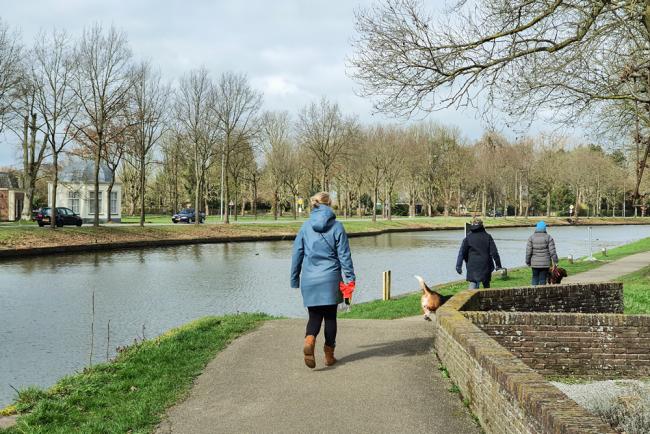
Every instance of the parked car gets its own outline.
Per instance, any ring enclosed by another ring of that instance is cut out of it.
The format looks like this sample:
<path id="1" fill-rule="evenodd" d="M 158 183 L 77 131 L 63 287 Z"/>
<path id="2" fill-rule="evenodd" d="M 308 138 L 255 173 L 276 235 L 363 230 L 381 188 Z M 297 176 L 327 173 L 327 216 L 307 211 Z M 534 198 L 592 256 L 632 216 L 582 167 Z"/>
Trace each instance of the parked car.
<path id="1" fill-rule="evenodd" d="M 83 222 L 82 218 L 78 214 L 74 213 L 71 209 L 63 207 L 57 207 L 56 225 L 60 227 L 66 225 L 71 225 L 82 226 Z M 36 214 L 35 219 L 39 226 L 42 227 L 51 223 L 51 208 L 47 207 L 44 207 Z"/>
<path id="2" fill-rule="evenodd" d="M 33 209 L 31 213 L 31 221 L 36 221 L 36 216 L 40 213 L 42 208 L 35 208 L 37 209 Z"/>
<path id="3" fill-rule="evenodd" d="M 496 211 L 492 210 L 493 211 L 488 211 L 487 215 L 490 217 L 503 217 L 503 213 L 501 211 L 497 210 Z"/>
<path id="4" fill-rule="evenodd" d="M 177 223 L 181 222 L 188 223 L 195 222 L 196 220 L 195 214 L 195 210 L 191 208 L 187 208 L 180 211 L 172 216 L 172 222 Z M 205 219 L 205 213 L 199 213 L 199 223 L 203 223 Z"/>

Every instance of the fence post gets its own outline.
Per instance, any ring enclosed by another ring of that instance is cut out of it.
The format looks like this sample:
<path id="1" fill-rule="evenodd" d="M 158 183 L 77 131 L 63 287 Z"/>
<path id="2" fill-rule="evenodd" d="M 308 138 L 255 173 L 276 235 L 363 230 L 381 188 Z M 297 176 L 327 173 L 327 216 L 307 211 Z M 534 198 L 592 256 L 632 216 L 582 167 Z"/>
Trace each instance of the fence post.
<path id="1" fill-rule="evenodd" d="M 391 284 L 391 271 L 389 270 L 382 273 L 383 282 L 382 283 L 382 300 L 387 301 L 385 300 L 390 300 Z"/>

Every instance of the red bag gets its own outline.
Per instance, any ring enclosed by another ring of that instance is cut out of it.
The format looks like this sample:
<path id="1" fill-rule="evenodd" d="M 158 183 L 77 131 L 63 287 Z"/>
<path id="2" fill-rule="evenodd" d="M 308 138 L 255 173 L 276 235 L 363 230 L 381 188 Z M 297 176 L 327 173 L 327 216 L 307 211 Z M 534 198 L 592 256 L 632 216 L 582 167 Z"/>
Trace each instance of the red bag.
<path id="1" fill-rule="evenodd" d="M 350 299 L 355 289 L 355 281 L 352 281 L 347 284 L 343 282 L 339 282 L 339 288 L 345 299 Z"/>

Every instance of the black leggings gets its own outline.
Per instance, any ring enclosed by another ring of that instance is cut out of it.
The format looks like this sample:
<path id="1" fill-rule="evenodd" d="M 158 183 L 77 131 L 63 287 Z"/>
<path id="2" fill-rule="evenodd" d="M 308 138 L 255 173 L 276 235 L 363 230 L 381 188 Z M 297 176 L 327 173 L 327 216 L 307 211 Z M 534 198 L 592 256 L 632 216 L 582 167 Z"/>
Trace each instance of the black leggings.
<path id="1" fill-rule="evenodd" d="M 324 332 L 325 336 L 325 344 L 331 347 L 335 346 L 337 330 L 337 323 L 336 319 L 337 313 L 337 304 L 333 305 L 328 305 L 308 307 L 309 314 L 309 318 L 306 329 L 306 335 L 313 335 L 315 338 L 319 333 L 324 318 L 325 328 Z"/>

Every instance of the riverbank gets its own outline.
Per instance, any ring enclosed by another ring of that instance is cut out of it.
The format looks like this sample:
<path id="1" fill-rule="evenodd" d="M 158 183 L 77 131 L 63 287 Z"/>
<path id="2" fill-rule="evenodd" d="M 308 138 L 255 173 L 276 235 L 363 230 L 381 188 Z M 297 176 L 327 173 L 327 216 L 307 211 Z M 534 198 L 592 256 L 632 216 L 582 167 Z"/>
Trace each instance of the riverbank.
<path id="1" fill-rule="evenodd" d="M 350 312 L 341 314 L 341 318 L 360 319 L 395 319 L 421 315 L 420 302 L 421 293 L 417 292 L 386 301 L 378 300 L 353 306 Z M 616 281 L 624 282 L 624 290 L 625 314 L 650 314 L 650 294 L 647 290 L 650 286 L 650 266 L 624 276 Z M 650 251 L 650 237 L 609 250 L 606 256 L 602 253 L 595 254 L 596 261 L 577 260 L 570 264 L 565 258 L 560 261 L 560 266 L 566 269 L 569 276 L 595 269 L 605 264 L 639 253 Z M 496 288 L 502 288 L 524 286 L 530 285 L 531 272 L 529 267 L 523 267 L 508 270 L 507 278 L 500 277 L 499 272 L 495 273 L 491 287 Z M 434 289 L 444 295 L 452 295 L 467 288 L 467 282 L 463 280 L 452 282 L 435 286 Z"/>
<path id="2" fill-rule="evenodd" d="M 159 338 L 140 343 L 120 352 L 113 363 L 97 365 L 80 373 L 64 378 L 49 390 L 29 389 L 22 391 L 14 406 L 5 409 L 4 414 L 20 413 L 17 427 L 1 432 L 15 434 L 21 432 L 144 432 L 150 432 L 158 423 L 165 409 L 182 399 L 208 362 L 233 339 L 257 327 L 270 317 L 263 314 L 244 314 L 219 317 L 204 318 L 169 332 Z M 377 301 L 353 306 L 352 312 L 340 315 L 342 319 L 394 319 L 419 315 L 419 293 L 401 297 L 387 302 Z M 625 285 L 626 313 L 650 313 L 650 296 L 646 293 L 650 282 L 650 266 L 622 278 Z M 598 262 L 577 261 L 572 264 L 562 261 L 562 265 L 573 275 L 637 253 L 650 251 L 650 237 L 609 251 L 607 256 L 597 255 Z M 523 268 L 510 270 L 507 279 L 495 277 L 493 287 L 526 286 L 529 282 L 530 270 Z M 466 282 L 459 281 L 437 286 L 437 290 L 445 294 L 453 294 L 466 288 Z M 255 357 L 266 358 L 264 354 Z M 418 319 L 417 324 L 425 323 Z"/>
<path id="3" fill-rule="evenodd" d="M 34 388 L 23 390 L 13 406 L 4 409 L 0 414 L 19 413 L 17 425 L 7 430 L 0 430 L 4 434 L 15 434 L 25 432 L 69 433 L 74 432 L 150 432 L 160 422 L 160 418 L 166 408 L 180 400 L 190 389 L 194 380 L 214 356 L 236 338 L 256 328 L 263 322 L 271 318 L 264 314 L 242 314 L 202 318 L 179 328 L 171 330 L 158 338 L 141 342 L 122 350 L 112 362 L 93 366 L 80 373 L 63 378 L 47 391 Z"/>
<path id="4" fill-rule="evenodd" d="M 91 227 L 66 227 L 55 230 L 23 225 L 0 227 L 0 257 L 13 257 L 68 252 L 94 251 L 116 249 L 131 249 L 164 246 L 211 243 L 290 240 L 294 238 L 303 221 L 291 222 L 282 221 L 277 223 L 247 223 L 188 225 L 167 225 L 138 227 L 104 225 L 97 228 Z M 396 218 L 392 220 L 379 220 L 374 223 L 370 220 L 342 220 L 350 237 L 375 235 L 394 232 L 425 231 L 462 229 L 469 217 L 435 217 L 433 218 Z M 650 218 L 582 218 L 576 224 L 581 225 L 595 225 L 650 224 Z M 487 218 L 484 223 L 488 227 L 526 227 L 535 225 L 541 218 Z M 564 218 L 550 218 L 545 220 L 549 226 L 567 226 L 571 224 Z"/>

